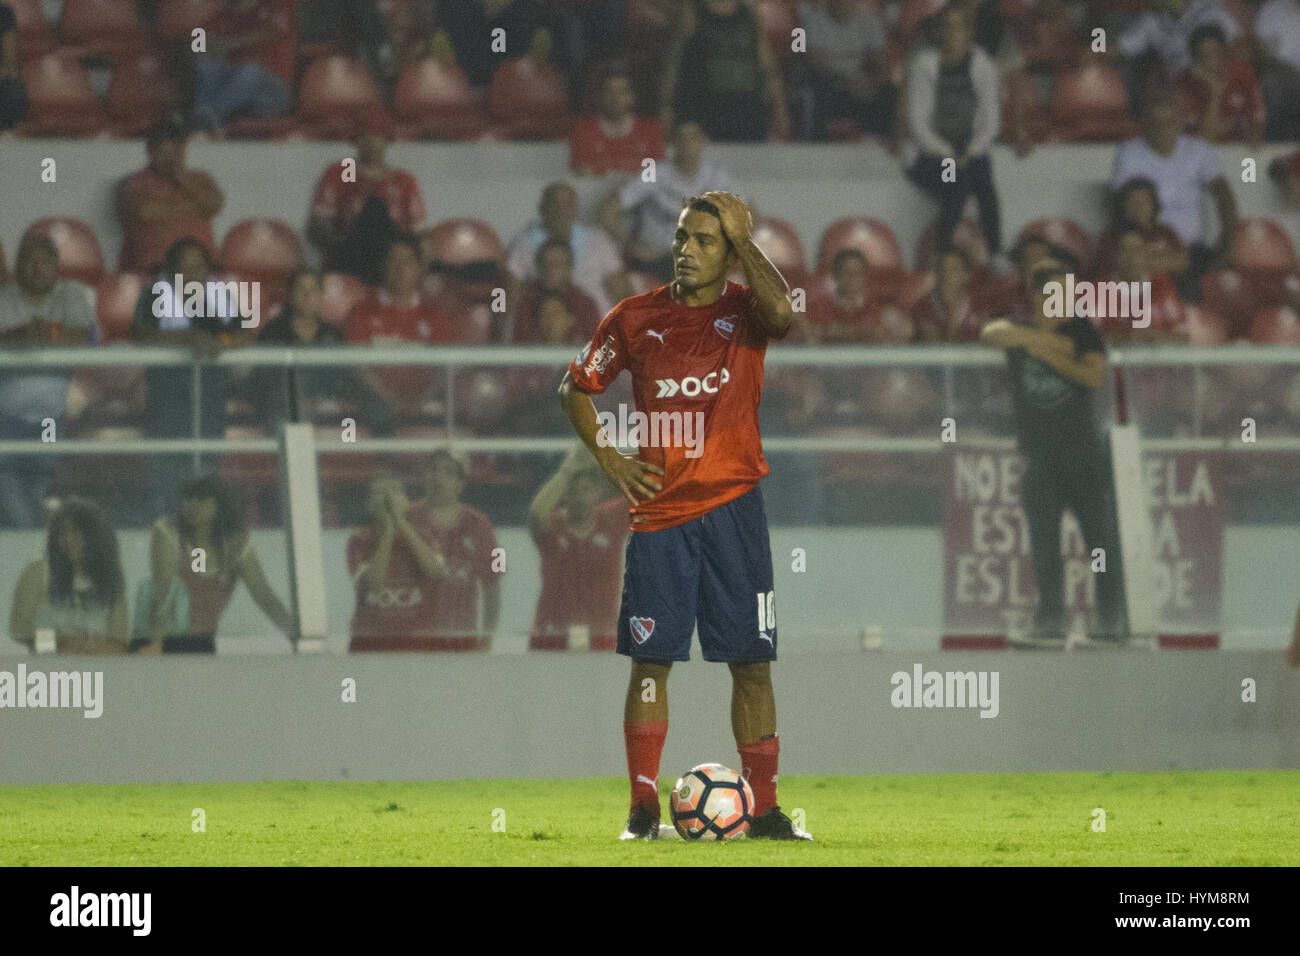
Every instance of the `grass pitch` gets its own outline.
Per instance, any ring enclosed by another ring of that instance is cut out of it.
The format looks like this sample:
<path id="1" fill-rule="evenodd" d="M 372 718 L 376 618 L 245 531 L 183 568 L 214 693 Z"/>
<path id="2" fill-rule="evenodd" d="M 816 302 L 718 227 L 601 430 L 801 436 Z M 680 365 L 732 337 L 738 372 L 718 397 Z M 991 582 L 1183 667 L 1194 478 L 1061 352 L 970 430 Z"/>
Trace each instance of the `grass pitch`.
<path id="1" fill-rule="evenodd" d="M 0 866 L 376 865 L 1042 865 L 1275 866 L 1300 864 L 1300 771 L 1007 774 L 896 776 L 781 777 L 781 801 L 787 813 L 800 808 L 816 843 L 792 845 L 738 839 L 726 844 L 617 842 L 626 814 L 626 782 L 622 779 L 127 785 L 70 785 L 0 788 Z M 1094 808 L 1105 809 L 1105 832 L 1094 831 Z M 195 808 L 205 811 L 206 832 L 194 832 Z"/>

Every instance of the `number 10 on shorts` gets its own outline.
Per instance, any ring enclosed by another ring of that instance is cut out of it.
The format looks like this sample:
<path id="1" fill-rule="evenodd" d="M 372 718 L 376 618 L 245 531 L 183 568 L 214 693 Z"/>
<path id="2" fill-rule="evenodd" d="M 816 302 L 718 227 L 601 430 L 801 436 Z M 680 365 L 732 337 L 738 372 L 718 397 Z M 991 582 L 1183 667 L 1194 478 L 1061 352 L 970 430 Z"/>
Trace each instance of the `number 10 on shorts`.
<path id="1" fill-rule="evenodd" d="M 774 590 L 765 592 L 757 592 L 758 630 L 763 631 L 770 631 L 775 629 L 776 625 L 774 598 Z"/>

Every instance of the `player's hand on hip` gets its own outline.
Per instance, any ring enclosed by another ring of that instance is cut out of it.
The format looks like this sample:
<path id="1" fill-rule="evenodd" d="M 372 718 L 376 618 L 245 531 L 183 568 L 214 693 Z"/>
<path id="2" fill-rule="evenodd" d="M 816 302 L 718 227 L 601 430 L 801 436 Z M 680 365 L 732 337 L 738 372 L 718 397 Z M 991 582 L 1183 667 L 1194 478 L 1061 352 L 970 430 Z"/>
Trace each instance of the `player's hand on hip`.
<path id="1" fill-rule="evenodd" d="M 662 490 L 662 483 L 655 476 L 664 476 L 665 472 L 661 467 L 641 460 L 633 456 L 616 454 L 603 459 L 601 464 L 610 479 L 633 505 L 641 504 Z"/>
<path id="2" fill-rule="evenodd" d="M 733 194 L 723 191 L 711 191 L 703 194 L 701 198 L 705 199 L 714 204 L 719 210 L 722 229 L 732 243 L 737 245 L 745 241 L 750 235 L 753 224 L 752 213 L 742 199 Z"/>

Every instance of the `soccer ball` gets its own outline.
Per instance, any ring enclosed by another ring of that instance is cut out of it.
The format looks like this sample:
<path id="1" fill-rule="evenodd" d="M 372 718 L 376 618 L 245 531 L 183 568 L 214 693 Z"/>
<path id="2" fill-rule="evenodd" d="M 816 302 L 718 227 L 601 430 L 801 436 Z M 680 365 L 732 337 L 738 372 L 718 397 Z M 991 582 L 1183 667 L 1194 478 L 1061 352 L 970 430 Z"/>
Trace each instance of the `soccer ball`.
<path id="1" fill-rule="evenodd" d="M 670 811 L 672 822 L 684 840 L 729 840 L 746 832 L 749 827 L 754 800 L 750 785 L 736 772 L 716 762 L 697 766 L 686 772 L 677 782 L 670 797 Z"/>

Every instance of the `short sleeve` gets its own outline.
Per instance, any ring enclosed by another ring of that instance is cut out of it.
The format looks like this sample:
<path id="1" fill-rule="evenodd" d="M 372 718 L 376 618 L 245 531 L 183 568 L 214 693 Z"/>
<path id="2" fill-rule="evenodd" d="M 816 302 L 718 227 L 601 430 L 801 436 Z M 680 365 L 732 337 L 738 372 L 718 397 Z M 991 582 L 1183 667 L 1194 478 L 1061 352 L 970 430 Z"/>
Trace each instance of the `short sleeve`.
<path id="1" fill-rule="evenodd" d="M 578 388 L 590 394 L 599 394 L 605 391 L 627 365 L 628 349 L 622 325 L 622 310 L 621 305 L 612 309 L 600 322 L 593 337 L 569 366 L 569 372 Z"/>

